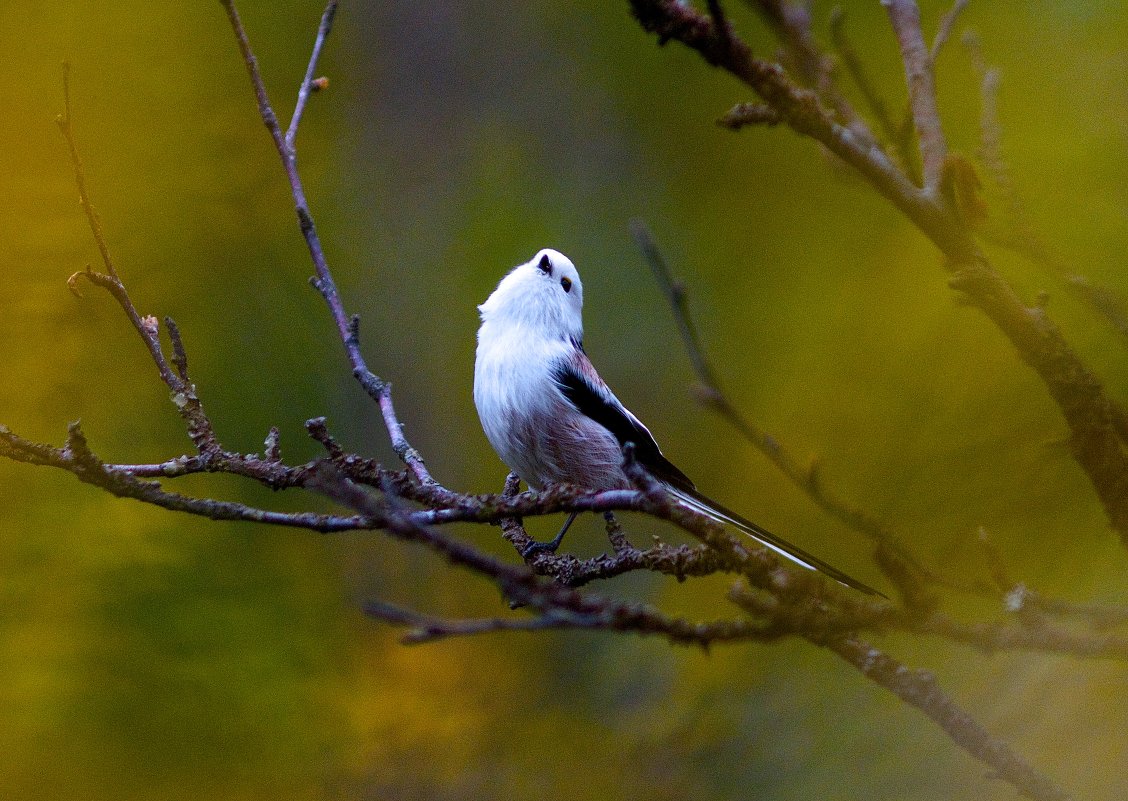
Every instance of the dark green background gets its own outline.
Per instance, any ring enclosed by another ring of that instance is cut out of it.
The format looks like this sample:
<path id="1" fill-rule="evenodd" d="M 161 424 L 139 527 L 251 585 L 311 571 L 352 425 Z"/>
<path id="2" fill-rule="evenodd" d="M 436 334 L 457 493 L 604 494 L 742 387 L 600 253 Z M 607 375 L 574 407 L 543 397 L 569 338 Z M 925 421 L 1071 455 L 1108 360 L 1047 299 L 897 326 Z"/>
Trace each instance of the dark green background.
<path id="1" fill-rule="evenodd" d="M 800 455 L 820 458 L 825 483 L 894 527 L 924 560 L 964 579 L 988 575 L 975 535 L 983 526 L 1016 577 L 1066 599 L 1125 603 L 1127 557 L 1063 442 L 1066 429 L 1040 383 L 981 314 L 954 304 L 936 251 L 842 166 L 787 130 L 722 131 L 712 121 L 749 92 L 677 45 L 659 49 L 617 2 L 344 3 L 321 70 L 332 86 L 312 101 L 298 144 L 311 205 L 348 308 L 362 315 L 365 356 L 390 381 L 408 434 L 446 485 L 470 492 L 499 490 L 505 472 L 481 434 L 470 397 L 476 309 L 506 270 L 546 245 L 571 255 L 585 279 L 587 349 L 622 399 L 649 423 L 666 452 L 707 491 L 870 583 L 881 583 L 866 541 L 826 517 L 686 392 L 693 381 L 665 304 L 627 232 L 631 216 L 645 217 L 688 286 L 703 335 L 735 403 Z M 447 614 L 500 614 L 496 590 L 420 551 L 373 535 L 336 537 L 187 518 L 115 499 L 48 470 L 0 462 L 0 794 L 16 799 L 769 798 L 975 799 L 1014 797 L 926 721 L 828 654 L 795 642 L 689 651 L 651 640 L 573 633 L 495 635 L 410 649 L 357 610 L 373 597 Z M 0 15 L 0 421 L 27 437 L 60 443 L 68 421 L 80 418 L 95 450 L 108 461 L 158 461 L 188 448 L 183 429 L 136 336 L 106 295 L 71 296 L 65 277 L 97 259 L 54 117 L 62 109 L 61 61 L 73 63 L 74 117 L 94 196 L 120 271 L 142 312 L 177 318 L 201 395 L 227 447 L 257 451 L 272 424 L 293 461 L 317 454 L 301 423 L 323 413 L 345 447 L 394 461 L 375 410 L 350 377 L 294 223 L 291 201 L 219 3 L 3 1 Z M 1001 107 L 1009 155 L 1035 224 L 1073 270 L 1128 294 L 1124 268 L 1128 150 L 1126 6 L 1122 3 L 976 2 L 956 28 L 974 27 L 1003 76 Z M 1123 666 L 1025 654 L 984 655 L 960 646 L 891 635 L 879 642 L 913 666 L 927 666 L 972 714 L 1080 797 L 1113 799 L 1128 791 Z M 240 5 L 278 111 L 288 117 L 321 9 L 315 2 L 247 2 Z M 1128 391 L 1123 341 L 1067 293 L 1061 274 L 995 253 L 998 266 L 1030 298 L 1045 289 L 1051 313 L 1119 399 Z M 938 82 L 952 148 L 974 156 L 978 133 L 978 80 L 957 40 L 942 56 Z M 878 2 L 848 2 L 849 32 L 894 109 L 905 103 L 896 48 Z M 722 580 L 686 584 L 635 576 L 605 587 L 700 619 L 733 615 Z M 176 488 L 283 508 L 313 504 L 212 477 L 177 482 Z M 762 25 L 733 2 L 735 25 L 762 54 L 774 47 Z M 567 544 L 584 555 L 606 548 L 595 520 L 582 521 Z M 503 555 L 496 528 L 466 528 L 458 533 Z M 1001 610 L 955 600 L 953 614 L 990 619 Z M 629 518 L 629 534 L 645 544 L 654 525 Z M 946 5 L 923 4 L 928 33 Z M 816 27 L 824 36 L 830 5 L 817 3 Z"/>

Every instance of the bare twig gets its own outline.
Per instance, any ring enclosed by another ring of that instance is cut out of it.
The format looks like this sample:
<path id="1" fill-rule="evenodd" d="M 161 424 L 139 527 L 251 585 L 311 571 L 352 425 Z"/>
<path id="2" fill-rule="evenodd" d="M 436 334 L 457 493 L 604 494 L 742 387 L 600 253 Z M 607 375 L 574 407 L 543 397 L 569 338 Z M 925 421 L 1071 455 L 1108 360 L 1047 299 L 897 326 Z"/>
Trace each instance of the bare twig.
<path id="1" fill-rule="evenodd" d="M 578 629 L 614 631 L 663 636 L 674 644 L 698 646 L 704 648 L 716 643 L 750 641 L 771 639 L 773 634 L 746 620 L 729 620 L 695 623 L 682 619 L 670 617 L 643 605 L 628 605 L 588 597 L 589 612 L 583 613 L 567 608 L 551 606 L 533 617 L 520 618 L 448 619 L 435 617 L 381 602 L 365 604 L 365 611 L 371 616 L 393 625 L 410 628 L 401 640 L 406 644 L 420 644 L 457 636 L 470 636 L 499 631 L 537 631 L 549 629 Z"/>
<path id="2" fill-rule="evenodd" d="M 923 617 L 909 617 L 889 621 L 890 628 L 967 644 L 987 653 L 1003 651 L 1023 651 L 1060 654 L 1089 659 L 1128 660 L 1128 636 L 1090 631 L 1076 632 L 1060 626 L 1050 624 L 1045 615 L 1034 611 L 1039 608 L 1054 609 L 1054 605 L 1028 601 L 1030 609 L 1021 609 L 1004 620 L 970 623 L 955 620 L 945 615 L 934 614 Z M 1101 620 L 1099 608 L 1086 608 L 1064 603 L 1055 610 L 1061 615 L 1083 615 L 1087 621 L 1095 624 Z M 1124 623 L 1126 610 L 1103 610 L 1110 613 L 1108 620 Z M 1012 591 L 1011 598 L 1018 594 Z"/>
<path id="3" fill-rule="evenodd" d="M 818 479 L 815 465 L 804 464 L 792 456 L 779 439 L 767 433 L 741 413 L 729 400 L 699 338 L 689 308 L 684 284 L 674 277 L 660 249 L 643 221 L 634 218 L 631 223 L 631 229 L 636 241 L 671 307 L 687 355 L 700 384 L 697 396 L 705 406 L 718 414 L 737 430 L 743 438 L 766 456 L 790 481 L 805 492 L 820 508 L 886 548 L 895 550 L 901 563 L 911 565 L 912 571 L 901 578 L 931 575 L 914 557 L 898 545 L 895 536 L 884 524 L 829 492 Z M 907 586 L 901 586 L 903 594 L 910 594 Z"/>
<path id="4" fill-rule="evenodd" d="M 888 111 L 886 104 L 869 78 L 860 58 L 848 39 L 845 28 L 846 14 L 841 6 L 835 6 L 831 12 L 830 27 L 832 42 L 840 61 L 862 96 L 870 110 L 870 114 L 875 118 L 886 140 L 893 148 L 903 167 L 908 171 L 916 169 L 916 163 L 911 153 L 905 127 L 894 123 Z"/>
<path id="5" fill-rule="evenodd" d="M 356 516 L 345 517 L 304 512 L 296 513 L 282 513 L 220 500 L 195 498 L 163 490 L 158 482 L 142 480 L 124 468 L 103 464 L 90 450 L 77 422 L 70 425 L 66 446 L 58 449 L 25 440 L 5 429 L 0 428 L 0 455 L 28 463 L 59 468 L 72 473 L 80 480 L 120 497 L 133 499 L 170 510 L 218 520 L 246 521 L 309 529 L 325 533 L 373 528 L 372 522 Z"/>
<path id="6" fill-rule="evenodd" d="M 596 619 L 591 617 L 583 618 L 555 613 L 548 613 L 540 616 L 520 618 L 444 619 L 378 601 L 369 601 L 364 604 L 364 610 L 370 616 L 396 626 L 409 628 L 400 641 L 409 645 L 423 644 L 450 637 L 467 636 L 499 631 L 536 631 L 558 628 L 594 628 Z"/>
<path id="7" fill-rule="evenodd" d="M 301 179 L 296 166 L 296 161 L 287 144 L 276 115 L 271 105 L 255 56 L 233 0 L 220 0 L 226 11 L 245 63 L 261 117 L 276 146 L 295 202 L 300 227 L 316 271 L 316 287 L 322 294 L 329 308 L 354 370 L 366 370 L 356 339 L 351 334 L 350 318 L 345 311 L 331 274 L 311 215 Z"/>
<path id="8" fill-rule="evenodd" d="M 315 89 L 315 73 L 322 48 L 331 30 L 338 4 L 338 0 L 329 0 L 323 13 L 305 75 L 300 86 L 298 96 L 289 126 L 284 137 L 285 144 L 290 153 L 294 155 L 294 143 L 306 103 L 310 95 Z"/>
<path id="9" fill-rule="evenodd" d="M 1033 767 L 1001 740 L 996 739 L 941 690 L 934 675 L 925 670 L 912 670 L 866 642 L 854 637 L 828 641 L 825 645 L 868 678 L 924 713 L 945 731 L 951 739 L 973 756 L 991 767 L 999 779 L 1007 781 L 1027 797 L 1039 801 L 1063 801 L 1071 796 L 1049 778 Z"/>
<path id="10" fill-rule="evenodd" d="M 270 134 L 281 159 L 295 204 L 301 232 L 306 242 L 316 274 L 311 282 L 324 299 L 332 315 L 355 377 L 370 396 L 378 402 L 384 422 L 396 453 L 407 465 L 420 483 L 427 487 L 436 497 L 455 497 L 432 477 L 419 453 L 407 443 L 392 402 L 390 384 L 377 376 L 368 368 L 360 351 L 358 331 L 359 318 L 347 314 L 328 265 L 313 219 L 296 164 L 296 155 L 287 142 L 271 104 L 246 32 L 233 0 L 220 0 L 226 11 L 245 63 L 261 117 Z M 331 2 L 325 11 L 315 44 L 315 57 L 310 59 L 313 66 L 330 27 L 335 8 Z M 291 129 L 295 137 L 300 119 L 296 114 Z"/>
<path id="11" fill-rule="evenodd" d="M 631 232 L 646 261 L 674 312 L 675 321 L 689 360 L 698 379 L 704 386 L 708 396 L 722 396 L 719 379 L 701 344 L 693 318 L 688 309 L 687 293 L 683 282 L 675 279 L 664 256 L 647 224 L 638 217 L 630 221 Z"/>
<path id="12" fill-rule="evenodd" d="M 822 51 L 813 37 L 809 3 L 780 0 L 748 0 L 748 4 L 756 10 L 778 38 L 787 62 L 803 85 L 812 89 L 857 139 L 872 145 L 877 142 L 868 125 L 836 86 L 833 60 Z"/>
<path id="13" fill-rule="evenodd" d="M 80 198 L 80 202 L 87 217 L 88 223 L 102 258 L 107 274 L 116 279 L 117 273 L 112 260 L 98 214 L 90 202 L 86 184 L 85 172 L 74 135 L 70 91 L 70 62 L 64 62 L 63 67 L 64 113 L 56 117 L 56 121 L 67 142 Z"/>
<path id="14" fill-rule="evenodd" d="M 1030 217 L 1023 197 L 1013 176 L 1003 145 L 1003 131 L 998 112 L 998 95 L 1001 78 L 999 70 L 987 65 L 978 37 L 973 32 L 966 32 L 961 39 L 981 80 L 980 144 L 978 154 L 1002 197 L 1005 214 L 1002 230 L 986 232 L 990 241 L 1007 248 L 1038 264 L 1045 266 L 1063 279 L 1067 288 L 1113 327 L 1122 338 L 1128 339 L 1128 305 L 1113 291 L 1075 273 L 1065 261 L 1055 254 L 1038 232 Z M 1128 442 L 1128 428 L 1125 428 L 1125 441 Z"/>
<path id="15" fill-rule="evenodd" d="M 962 42 L 981 80 L 980 138 L 978 156 L 1002 197 L 1005 215 L 1004 230 L 990 237 L 999 243 L 1016 251 L 1038 263 L 1046 264 L 1060 274 L 1067 271 L 1066 266 L 1053 256 L 1032 225 L 1022 196 L 1013 177 L 1003 146 L 1003 133 L 998 111 L 998 96 L 1001 78 L 999 70 L 987 65 L 978 37 L 969 30 L 962 37 Z"/>
<path id="16" fill-rule="evenodd" d="M 143 341 L 162 380 L 172 392 L 172 400 L 186 424 L 189 436 L 199 453 L 207 460 L 219 447 L 213 428 L 191 383 L 186 380 L 187 363 L 179 333 L 174 324 L 170 329 L 179 374 L 171 367 L 161 348 L 158 323 L 154 317 L 141 316 L 120 279 L 110 254 L 109 247 L 96 210 L 88 193 L 85 171 L 74 134 L 69 85 L 69 65 L 64 64 L 64 114 L 55 119 L 67 143 L 80 199 L 80 204 L 84 209 L 92 235 L 101 254 L 106 273 L 95 272 L 89 266 L 83 271 L 73 274 L 68 281 L 70 288 L 75 292 L 77 280 L 83 279 L 108 291 L 118 303 Z"/>
<path id="17" fill-rule="evenodd" d="M 956 22 L 968 4 L 969 0 L 955 0 L 952 7 L 942 16 L 930 50 L 930 58 L 934 65 L 950 36 Z"/>
<path id="18" fill-rule="evenodd" d="M 924 42 L 921 30 L 919 10 L 913 0 L 883 0 L 899 43 L 904 64 L 913 120 L 918 134 L 925 188 L 934 192 L 939 188 L 947 148 L 937 106 L 932 57 Z"/>

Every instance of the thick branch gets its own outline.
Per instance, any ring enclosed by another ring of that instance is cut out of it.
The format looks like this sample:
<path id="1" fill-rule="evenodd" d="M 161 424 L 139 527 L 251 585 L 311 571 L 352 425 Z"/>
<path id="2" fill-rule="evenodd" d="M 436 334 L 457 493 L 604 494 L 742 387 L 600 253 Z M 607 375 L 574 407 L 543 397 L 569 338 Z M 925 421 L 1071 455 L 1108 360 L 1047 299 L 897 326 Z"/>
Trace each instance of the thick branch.
<path id="1" fill-rule="evenodd" d="M 974 259 L 954 265 L 950 285 L 966 294 L 969 303 L 983 310 L 1012 342 L 1020 355 L 1040 376 L 1064 417 L 1070 429 L 1069 443 L 1073 457 L 1086 473 L 1110 519 L 1110 524 L 1128 546 L 1128 460 L 1120 430 L 1123 424 L 1121 408 L 1108 398 L 1098 377 L 1084 365 L 1042 308 L 1025 306 L 1010 285 L 980 255 Z"/>
<path id="2" fill-rule="evenodd" d="M 631 222 L 632 232 L 672 310 L 684 348 L 699 383 L 697 395 L 700 401 L 723 418 L 749 443 L 764 455 L 797 487 L 807 494 L 814 503 L 832 516 L 894 553 L 898 564 L 912 569 L 898 572 L 886 571 L 891 578 L 898 579 L 902 594 L 907 598 L 916 597 L 916 589 L 906 583 L 930 574 L 914 557 L 898 544 L 897 539 L 887 526 L 861 509 L 837 497 L 819 481 L 816 463 L 803 464 L 792 455 L 781 441 L 750 420 L 733 405 L 722 388 L 718 374 L 698 336 L 695 323 L 689 309 L 687 293 L 683 282 L 675 278 L 646 224 L 637 219 Z M 883 560 L 883 567 L 892 563 L 888 560 Z"/>

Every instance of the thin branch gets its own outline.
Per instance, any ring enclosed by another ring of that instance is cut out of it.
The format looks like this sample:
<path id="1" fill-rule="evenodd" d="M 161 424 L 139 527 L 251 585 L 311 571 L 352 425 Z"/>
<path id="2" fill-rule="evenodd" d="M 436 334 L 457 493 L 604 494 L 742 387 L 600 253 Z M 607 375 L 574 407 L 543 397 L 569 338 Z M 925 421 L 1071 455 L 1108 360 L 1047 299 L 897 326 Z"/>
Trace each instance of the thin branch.
<path id="1" fill-rule="evenodd" d="M 373 528 L 372 522 L 357 516 L 346 517 L 305 512 L 285 513 L 261 509 L 238 503 L 209 499 L 195 498 L 163 490 L 158 482 L 143 480 L 122 469 L 104 464 L 91 452 L 78 423 L 73 423 L 69 428 L 66 446 L 60 449 L 27 441 L 0 426 L 0 455 L 26 463 L 59 468 L 70 472 L 83 482 L 100 488 L 118 497 L 129 498 L 170 510 L 218 520 L 245 521 L 300 528 L 326 533 Z"/>
<path id="2" fill-rule="evenodd" d="M 1101 604 L 1078 603 L 1045 596 L 1033 590 L 1026 589 L 1022 600 L 1025 605 L 1047 614 L 1081 619 L 1097 631 L 1128 624 L 1128 608 Z"/>
<path id="3" fill-rule="evenodd" d="M 344 309 L 328 266 L 309 208 L 293 152 L 288 147 L 277 117 L 272 107 L 251 45 L 233 0 L 221 0 L 237 40 L 251 83 L 261 118 L 273 140 L 282 162 L 295 204 L 300 227 L 316 271 L 316 287 L 322 294 L 329 308 L 354 370 L 366 369 L 355 339 L 351 336 L 350 319 Z"/>
<path id="4" fill-rule="evenodd" d="M 919 10 L 914 0 L 881 0 L 887 10 L 899 44 L 904 65 L 913 120 L 918 134 L 925 188 L 933 192 L 939 189 L 947 149 L 937 106 L 932 57 L 923 40 Z"/>
<path id="5" fill-rule="evenodd" d="M 1025 796 L 1038 801 L 1063 801 L 1071 797 L 1048 777 L 1037 770 L 1002 741 L 994 737 L 942 691 L 934 675 L 925 670 L 912 670 L 866 642 L 851 637 L 828 641 L 825 645 L 871 680 L 921 711 L 943 729 L 953 741 L 977 759 L 991 767 L 997 777 L 1009 783 Z"/>
<path id="6" fill-rule="evenodd" d="M 756 10 L 780 41 L 789 66 L 793 68 L 800 82 L 816 92 L 821 100 L 834 111 L 837 118 L 860 140 L 870 145 L 876 144 L 876 139 L 867 124 L 836 86 L 833 60 L 823 53 L 813 36 L 809 4 L 784 0 L 748 0 L 748 4 Z"/>
<path id="7" fill-rule="evenodd" d="M 951 35 L 952 30 L 960 15 L 968 5 L 969 0 L 955 0 L 952 7 L 942 16 L 930 50 L 930 59 L 934 65 Z"/>
<path id="8" fill-rule="evenodd" d="M 1025 203 L 1014 179 L 1003 146 L 1003 132 L 998 110 L 998 97 L 1001 78 L 1000 71 L 987 65 L 978 37 L 969 30 L 962 37 L 962 44 L 969 55 L 973 66 L 980 77 L 980 137 L 978 155 L 995 187 L 1002 196 L 1005 214 L 1003 231 L 992 236 L 992 232 L 987 232 L 990 238 L 1036 262 L 1049 266 L 1060 275 L 1068 272 L 1066 266 L 1053 256 L 1036 231 L 1030 219 Z"/>
<path id="9" fill-rule="evenodd" d="M 900 631 L 968 645 L 986 654 L 1010 651 L 1065 655 L 1077 658 L 1128 661 L 1128 636 L 1090 631 L 1079 632 L 1056 624 L 1033 607 L 1008 612 L 1005 618 L 991 621 L 968 623 L 939 612 L 922 612 L 885 605 L 844 602 L 828 604 L 810 597 L 790 596 L 783 600 L 766 592 L 737 587 L 730 591 L 728 598 L 754 617 L 772 620 L 772 626 L 781 633 L 790 633 L 820 642 L 834 633 L 869 631 L 879 632 Z"/>
<path id="10" fill-rule="evenodd" d="M 910 174 L 915 182 L 919 182 L 919 164 L 912 153 L 911 144 L 911 115 L 909 125 L 895 124 L 883 99 L 869 78 L 861 59 L 850 42 L 846 32 L 846 13 L 840 5 L 832 9 L 830 20 L 831 40 L 840 61 L 864 99 L 872 115 L 877 121 L 885 138 L 906 172 Z"/>
<path id="11" fill-rule="evenodd" d="M 284 137 L 286 148 L 293 154 L 297 132 L 308 98 L 315 89 L 315 73 L 322 48 L 331 30 L 338 4 L 338 0 L 329 0 L 323 13 L 305 75 L 300 86 L 298 96 L 289 126 Z"/>
<path id="12" fill-rule="evenodd" d="M 446 619 L 420 613 L 380 601 L 368 601 L 363 606 L 365 613 L 374 618 L 393 625 L 410 629 L 401 637 L 401 642 L 406 645 L 424 644 L 451 637 L 468 636 L 499 631 L 536 631 L 561 628 L 594 628 L 598 619 L 593 617 L 582 618 L 561 613 L 548 613 L 536 617 L 514 618 Z"/>
<path id="13" fill-rule="evenodd" d="M 774 639 L 774 634 L 747 620 L 729 620 L 695 623 L 682 619 L 670 617 L 643 605 L 621 604 L 602 599 L 602 608 L 596 608 L 597 601 L 589 597 L 590 612 L 580 613 L 568 608 L 549 607 L 533 617 L 515 618 L 444 619 L 378 601 L 364 604 L 366 613 L 377 619 L 409 630 L 401 640 L 405 644 L 423 644 L 450 637 L 470 636 L 499 631 L 538 631 L 550 629 L 576 629 L 614 631 L 666 637 L 672 644 L 691 645 L 706 648 L 712 644 Z"/>
<path id="14" fill-rule="evenodd" d="M 686 289 L 683 282 L 675 278 L 651 231 L 642 219 L 635 218 L 630 221 L 630 230 L 658 284 L 673 310 L 676 325 L 694 372 L 708 394 L 723 397 L 718 375 L 705 354 L 692 316 L 689 311 Z"/>
<path id="15" fill-rule="evenodd" d="M 112 260 L 98 214 L 90 201 L 86 183 L 85 172 L 74 135 L 70 91 L 70 62 L 63 62 L 64 113 L 56 117 L 56 121 L 67 142 L 80 198 L 80 203 L 86 215 L 88 223 L 102 258 L 107 274 L 116 279 L 117 273 Z"/>
<path id="16" fill-rule="evenodd" d="M 955 620 L 945 615 L 935 614 L 924 617 L 904 617 L 897 621 L 889 621 L 892 628 L 970 645 L 986 653 L 1005 651 L 1023 651 L 1058 654 L 1090 659 L 1128 660 L 1128 636 L 1087 631 L 1080 633 L 1050 624 L 1045 615 L 1035 611 L 1036 606 L 1032 604 L 1030 609 L 1005 620 L 971 623 Z M 1072 605 L 1064 605 L 1058 610 L 1063 614 L 1075 614 L 1087 611 Z M 1110 615 L 1108 619 L 1124 621 L 1126 611 L 1121 609 Z M 1099 620 L 1097 610 L 1090 609 L 1089 621 Z"/>
<path id="17" fill-rule="evenodd" d="M 988 67 L 978 36 L 968 31 L 961 39 L 981 80 L 980 144 L 978 154 L 1002 197 L 1006 215 L 1004 232 L 988 232 L 990 240 L 1050 269 L 1065 280 L 1067 288 L 1104 319 L 1123 337 L 1128 339 L 1128 306 L 1112 291 L 1094 284 L 1086 277 L 1074 274 L 1066 262 L 1054 254 L 1037 232 L 1012 173 L 1003 145 L 1003 132 L 998 110 L 998 96 L 1001 77 L 998 68 Z"/>
<path id="18" fill-rule="evenodd" d="M 226 11 L 245 63 L 262 121 L 268 130 L 279 154 L 294 200 L 300 228 L 317 274 L 311 281 L 329 307 L 354 375 L 368 394 L 379 404 L 384 422 L 397 455 L 405 462 L 419 481 L 437 496 L 454 495 L 444 488 L 431 476 L 418 452 L 408 444 L 391 400 L 391 385 L 369 370 L 360 351 L 358 331 L 359 318 L 347 314 L 325 257 L 296 164 L 296 153 L 288 144 L 269 100 L 263 80 L 246 32 L 233 0 L 220 0 Z M 319 28 L 314 51 L 319 51 L 330 26 L 324 25 L 324 36 Z M 295 137 L 300 117 L 290 124 Z M 331 23 L 331 9 L 327 8 L 326 12 Z"/>
<path id="19" fill-rule="evenodd" d="M 1003 131 L 998 111 L 998 95 L 1001 78 L 999 70 L 988 66 L 977 35 L 970 31 L 963 34 L 962 41 L 981 80 L 981 102 L 979 155 L 1003 200 L 1005 212 L 1003 224 L 984 231 L 986 239 L 1052 271 L 1065 281 L 1066 288 L 1111 325 L 1123 338 L 1128 338 L 1128 308 L 1115 293 L 1080 276 L 1062 259 L 1056 255 L 1037 230 L 1031 219 L 1024 199 L 1013 174 L 1003 146 Z M 1128 412 L 1116 400 L 1108 399 L 1107 413 L 1122 442 L 1128 445 Z"/>
<path id="20" fill-rule="evenodd" d="M 159 337 L 159 325 L 156 318 L 141 315 L 130 297 L 115 268 L 100 220 L 87 189 L 85 171 L 74 134 L 69 85 L 69 65 L 64 64 L 64 114 L 55 119 L 67 143 L 80 199 L 80 204 L 85 211 L 89 226 L 105 265 L 106 273 L 95 272 L 89 267 L 68 278 L 68 286 L 78 294 L 76 287 L 78 280 L 83 279 L 110 292 L 126 314 L 135 330 L 141 337 L 162 380 L 172 392 L 172 399 L 187 427 L 189 437 L 200 453 L 206 457 L 219 448 L 215 433 L 192 384 L 173 370 L 163 353 Z M 178 330 L 173 325 L 173 341 L 177 366 L 186 376 L 187 364 Z"/>
<path id="21" fill-rule="evenodd" d="M 636 219 L 631 222 L 632 233 L 672 310 L 685 351 L 700 385 L 696 395 L 702 403 L 718 414 L 773 463 L 793 484 L 802 490 L 824 511 L 883 546 L 896 551 L 900 562 L 911 565 L 912 571 L 901 578 L 926 576 L 929 572 L 897 544 L 896 537 L 884 524 L 829 492 L 818 479 L 816 465 L 804 465 L 792 456 L 779 439 L 767 433 L 741 413 L 731 402 L 722 388 L 719 377 L 700 340 L 690 311 L 684 283 L 675 278 L 653 236 L 643 221 Z M 902 585 L 902 594 L 910 595 L 909 588 Z"/>

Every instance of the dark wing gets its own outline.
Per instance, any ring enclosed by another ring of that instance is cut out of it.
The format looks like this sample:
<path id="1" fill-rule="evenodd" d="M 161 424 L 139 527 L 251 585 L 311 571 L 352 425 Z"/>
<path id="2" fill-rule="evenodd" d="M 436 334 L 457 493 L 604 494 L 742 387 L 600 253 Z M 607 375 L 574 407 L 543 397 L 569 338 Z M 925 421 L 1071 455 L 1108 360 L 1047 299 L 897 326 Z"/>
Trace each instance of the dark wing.
<path id="1" fill-rule="evenodd" d="M 583 414 L 608 430 L 622 446 L 629 442 L 634 443 L 636 460 L 658 479 L 680 489 L 690 492 L 696 490 L 693 482 L 663 455 L 650 431 L 628 410 L 622 405 L 598 375 L 581 349 L 576 351 L 576 359 L 560 362 L 552 376 L 564 396 Z"/>
<path id="2" fill-rule="evenodd" d="M 561 362 L 552 375 L 565 397 L 583 414 L 608 430 L 622 444 L 634 442 L 636 459 L 656 478 L 670 486 L 672 494 L 688 506 L 717 520 L 734 526 L 778 553 L 808 569 L 822 572 L 842 584 L 865 593 L 886 597 L 882 593 L 855 579 L 815 556 L 733 512 L 699 492 L 689 478 L 664 457 L 649 430 L 628 410 L 622 405 L 602 380 L 582 350 L 578 348 L 573 359 Z"/>

